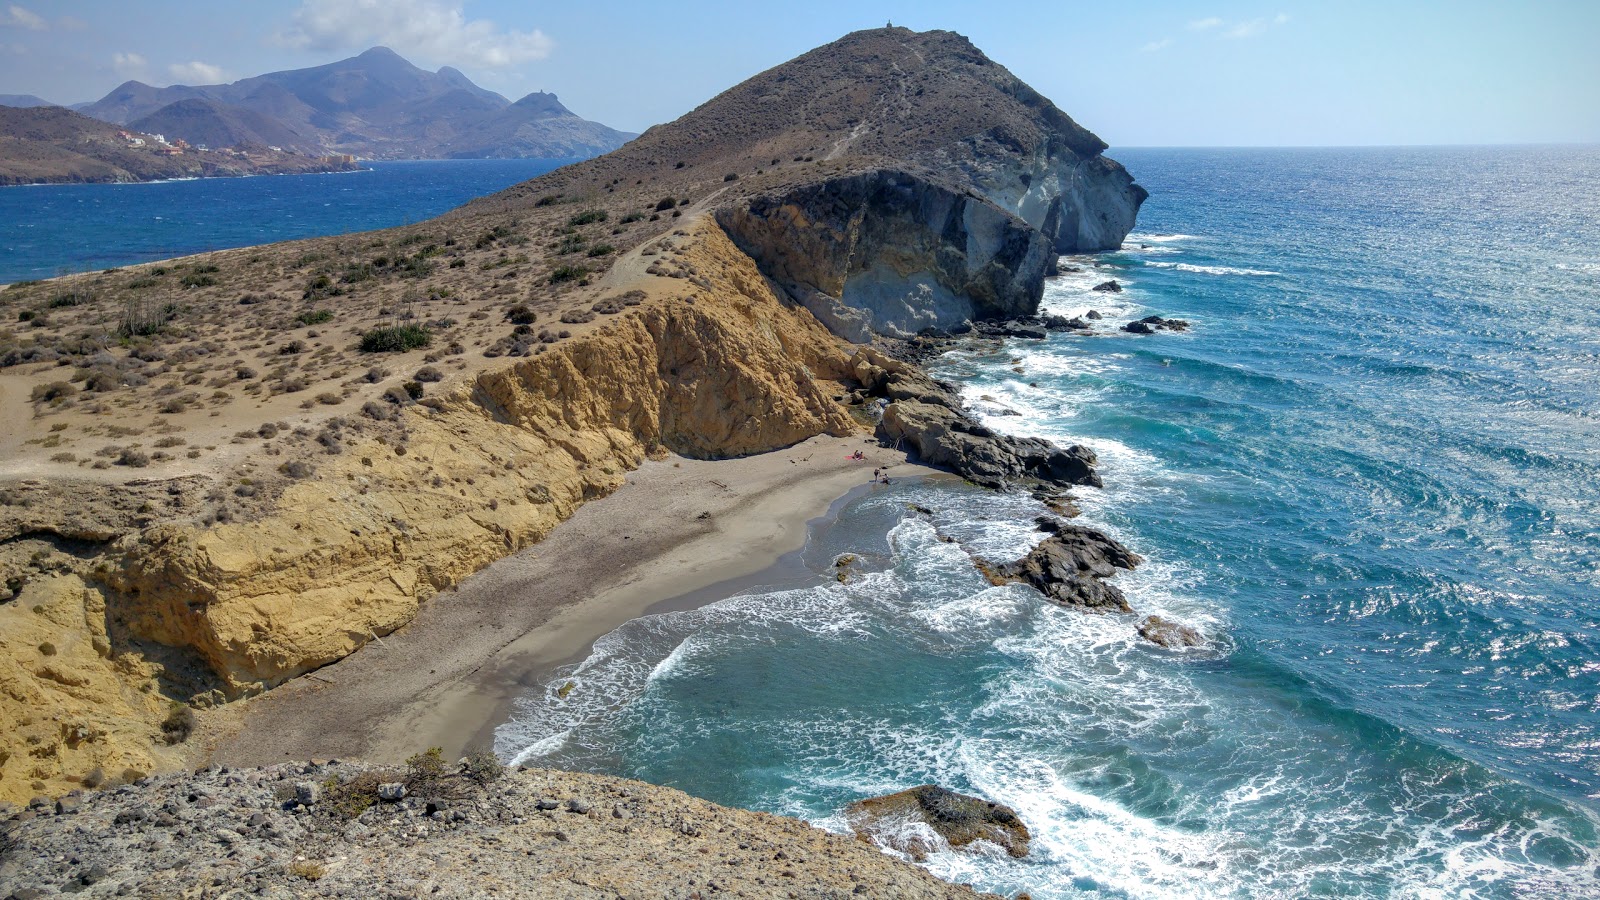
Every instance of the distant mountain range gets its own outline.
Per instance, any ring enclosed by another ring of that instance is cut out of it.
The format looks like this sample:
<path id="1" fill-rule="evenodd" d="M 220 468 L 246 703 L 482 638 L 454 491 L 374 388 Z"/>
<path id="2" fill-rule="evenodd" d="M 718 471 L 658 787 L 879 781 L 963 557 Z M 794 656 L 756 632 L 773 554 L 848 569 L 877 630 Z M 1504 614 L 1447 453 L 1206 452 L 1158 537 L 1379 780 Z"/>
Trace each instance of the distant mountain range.
<path id="1" fill-rule="evenodd" d="M 431 73 L 415 66 L 388 48 L 376 47 L 352 58 L 321 66 L 266 74 L 223 85 L 155 87 L 129 80 L 96 102 L 72 107 L 92 118 L 209 147 L 277 147 L 306 155 L 346 154 L 375 159 L 436 158 L 582 158 L 610 152 L 636 136 L 575 116 L 551 93 L 535 92 L 514 103 L 497 93 L 481 88 L 456 69 L 445 67 Z M 45 105 L 38 97 L 0 94 L 0 105 Z"/>

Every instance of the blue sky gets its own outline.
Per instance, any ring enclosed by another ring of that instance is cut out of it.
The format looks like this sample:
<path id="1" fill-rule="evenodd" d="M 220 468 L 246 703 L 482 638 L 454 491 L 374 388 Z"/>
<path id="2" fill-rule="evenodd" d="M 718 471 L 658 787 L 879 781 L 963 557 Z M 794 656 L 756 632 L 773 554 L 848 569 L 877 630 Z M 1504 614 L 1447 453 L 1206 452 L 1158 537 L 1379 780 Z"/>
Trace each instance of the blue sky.
<path id="1" fill-rule="evenodd" d="M 202 83 L 330 62 L 382 42 L 427 69 L 449 64 L 514 99 L 534 89 L 554 90 L 578 114 L 635 132 L 676 117 L 734 83 L 852 30 L 885 23 L 959 31 L 1114 146 L 1218 146 L 1600 142 L 1600 0 L 1416 2 L 1069 2 L 1008 3 L 815 0 L 793 3 L 530 2 L 526 0 L 304 0 L 233 2 L 157 0 L 0 0 L 0 93 L 33 93 L 61 103 L 95 99 L 129 77 L 153 83 Z"/>

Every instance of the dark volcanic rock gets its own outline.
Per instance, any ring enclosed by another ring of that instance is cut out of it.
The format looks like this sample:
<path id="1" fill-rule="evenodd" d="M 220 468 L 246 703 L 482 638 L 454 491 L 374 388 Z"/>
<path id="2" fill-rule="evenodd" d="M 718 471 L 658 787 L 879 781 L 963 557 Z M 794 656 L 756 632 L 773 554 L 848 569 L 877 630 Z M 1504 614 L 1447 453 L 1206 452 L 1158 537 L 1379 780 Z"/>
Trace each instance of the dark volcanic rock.
<path id="1" fill-rule="evenodd" d="M 1103 486 L 1094 470 L 1095 454 L 1087 448 L 1075 445 L 1064 449 L 1040 438 L 1020 438 L 997 434 L 968 416 L 953 386 L 936 381 L 914 367 L 865 348 L 857 353 L 852 365 L 855 376 L 868 394 L 890 400 L 877 427 L 877 438 L 886 445 L 909 447 L 925 464 L 946 468 L 980 485 L 999 489 L 1010 482 L 1033 481 L 1059 486 L 1080 485 Z"/>
<path id="2" fill-rule="evenodd" d="M 1102 314 L 1096 310 L 1090 309 L 1084 314 L 1084 318 L 1088 320 L 1099 320 L 1103 318 Z"/>
<path id="3" fill-rule="evenodd" d="M 1092 290 L 1097 292 L 1120 293 L 1123 289 L 1118 281 L 1112 279 L 1094 286 Z"/>
<path id="4" fill-rule="evenodd" d="M 1138 624 L 1137 631 L 1141 638 L 1163 647 L 1174 649 L 1204 646 L 1204 640 L 1198 632 L 1191 627 L 1167 620 L 1159 616 L 1149 615 Z"/>
<path id="5" fill-rule="evenodd" d="M 1043 340 L 1048 336 L 1047 331 L 1044 327 L 1028 324 L 1019 320 L 998 322 L 981 322 L 975 324 L 975 330 L 984 335 L 998 337 L 1012 337 L 1037 340 Z"/>
<path id="6" fill-rule="evenodd" d="M 1053 253 L 1047 236 L 997 207 L 928 176 L 892 169 L 875 169 L 750 198 L 747 203 L 718 209 L 717 221 L 766 274 L 840 336 L 860 344 L 876 333 L 906 338 L 929 329 L 949 331 L 971 320 L 1004 319 L 1035 313 Z"/>
<path id="7" fill-rule="evenodd" d="M 1024 582 L 1033 586 L 1058 605 L 1096 611 L 1133 612 L 1121 591 L 1103 580 L 1114 575 L 1118 568 L 1132 570 L 1142 559 L 1116 540 L 1095 529 L 1043 519 L 1041 526 L 1054 533 L 1017 562 L 999 566 L 979 561 L 979 565 L 994 583 Z"/>
<path id="8" fill-rule="evenodd" d="M 904 825 L 920 822 L 927 825 L 953 848 L 961 848 L 978 841 L 987 841 L 1002 847 L 1012 857 L 1020 858 L 1027 855 L 1031 838 L 1027 828 L 1010 807 L 929 784 L 895 793 L 854 802 L 846 808 L 845 815 L 855 833 L 864 840 L 874 841 L 921 859 L 941 848 L 930 846 L 926 839 L 905 830 Z"/>
<path id="9" fill-rule="evenodd" d="M 1077 445 L 1064 449 L 1042 439 L 1001 436 L 951 407 L 909 400 L 889 404 L 878 427 L 878 437 L 889 445 L 908 446 L 924 464 L 947 468 L 980 485 L 998 488 L 1009 482 L 1034 480 L 1063 485 L 1103 486 L 1094 470 L 1095 456 L 1089 449 Z"/>
<path id="10" fill-rule="evenodd" d="M 1140 334 L 1154 334 L 1158 328 L 1173 331 L 1184 331 L 1189 328 L 1189 324 L 1186 320 L 1176 319 L 1166 319 L 1160 316 L 1152 315 L 1124 325 L 1121 329 L 1126 332 Z"/>

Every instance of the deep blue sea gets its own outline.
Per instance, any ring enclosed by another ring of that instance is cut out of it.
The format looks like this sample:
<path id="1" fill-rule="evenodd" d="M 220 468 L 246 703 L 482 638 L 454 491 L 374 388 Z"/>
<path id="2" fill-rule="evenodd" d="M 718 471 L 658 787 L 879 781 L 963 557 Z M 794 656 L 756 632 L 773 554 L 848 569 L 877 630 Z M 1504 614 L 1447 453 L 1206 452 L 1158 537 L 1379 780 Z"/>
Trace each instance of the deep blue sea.
<path id="1" fill-rule="evenodd" d="M 955 485 L 901 484 L 856 494 L 804 553 L 816 577 L 634 622 L 600 640 L 589 658 L 522 702 L 496 743 L 506 757 L 619 773 L 842 830 L 841 807 L 854 799 L 933 781 L 1015 806 L 1036 837 L 1028 859 L 944 852 L 927 860 L 934 872 L 990 890 L 1041 898 L 1600 897 L 1600 147 L 1316 150 L 1130 150 L 1116 154 L 1152 193 L 1123 251 L 1067 261 L 1086 270 L 1051 281 L 1045 306 L 1062 314 L 1100 309 L 1104 333 L 950 354 L 937 364 L 997 429 L 1089 445 L 1100 454 L 1105 490 L 1082 489 L 1083 522 L 1107 529 L 1147 558 L 1137 572 L 1117 576 L 1135 608 L 1193 624 L 1216 642 L 1213 651 L 1177 655 L 1140 642 L 1132 618 L 1055 609 L 1024 586 L 992 587 L 906 503 L 934 508 L 938 526 L 998 559 L 1016 558 L 1038 541 L 1035 501 Z M 1187 334 L 1125 335 L 1115 326 L 1152 312 L 1193 322 Z M 863 555 L 874 571 L 845 585 L 826 577 L 827 562 L 843 551 Z M 1127 288 L 1120 296 L 1089 291 L 1113 276 Z"/>
<path id="2" fill-rule="evenodd" d="M 131 264 L 214 250 L 397 226 L 432 217 L 468 201 L 554 169 L 570 160 L 455 160 L 442 161 L 368 162 L 365 172 L 199 179 L 133 184 L 49 185 L 0 187 L 0 284 Z"/>

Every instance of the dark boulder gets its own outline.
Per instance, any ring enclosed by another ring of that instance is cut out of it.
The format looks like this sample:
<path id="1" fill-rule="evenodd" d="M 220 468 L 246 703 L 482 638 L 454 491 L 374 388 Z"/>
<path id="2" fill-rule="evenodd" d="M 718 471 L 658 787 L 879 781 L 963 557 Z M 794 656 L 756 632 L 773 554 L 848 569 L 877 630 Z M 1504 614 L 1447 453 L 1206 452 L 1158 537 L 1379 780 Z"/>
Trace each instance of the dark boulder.
<path id="1" fill-rule="evenodd" d="M 1178 319 L 1167 319 L 1156 315 L 1152 315 L 1124 325 L 1122 329 L 1127 332 L 1141 334 L 1153 334 L 1158 328 L 1173 331 L 1186 331 L 1190 326 L 1189 321 Z"/>
<path id="2" fill-rule="evenodd" d="M 1134 321 L 1126 324 L 1122 326 L 1122 330 L 1129 333 L 1147 335 L 1155 333 L 1155 328 L 1150 324 L 1143 321 Z"/>
<path id="3" fill-rule="evenodd" d="M 1084 314 L 1084 318 L 1088 320 L 1099 320 L 1103 318 L 1102 314 L 1096 310 L 1090 309 Z"/>
<path id="4" fill-rule="evenodd" d="M 1111 279 L 1095 286 L 1091 289 L 1096 292 L 1117 293 L 1122 292 L 1123 288 L 1117 280 Z"/>
<path id="5" fill-rule="evenodd" d="M 942 848 L 914 833 L 908 834 L 904 826 L 910 823 L 921 823 L 928 826 L 952 848 L 962 848 L 978 841 L 986 841 L 1002 847 L 1011 857 L 1020 858 L 1028 854 L 1031 837 L 1025 825 L 1010 807 L 929 784 L 890 794 L 858 801 L 846 807 L 844 816 L 858 837 L 906 853 L 919 861 Z"/>
<path id="6" fill-rule="evenodd" d="M 1140 637 L 1150 642 L 1169 649 L 1178 649 L 1203 646 L 1205 642 L 1202 636 L 1191 627 L 1167 620 L 1157 615 L 1149 615 L 1137 625 L 1137 632 Z"/>
<path id="7" fill-rule="evenodd" d="M 1062 448 L 1044 439 L 1001 436 L 950 406 L 912 400 L 901 400 L 887 406 L 876 434 L 887 446 L 904 446 L 914 451 L 922 463 L 947 468 L 982 486 L 999 488 L 1010 482 L 1032 480 L 1061 485 L 1103 486 L 1094 469 L 1095 457 L 1092 451 L 1080 446 Z"/>
<path id="8" fill-rule="evenodd" d="M 1113 576 L 1118 568 L 1132 570 L 1142 559 L 1120 543 L 1096 529 L 1045 519 L 1039 524 L 1052 534 L 1020 560 L 1002 566 L 979 560 L 978 565 L 994 584 L 1018 582 L 1030 584 L 1058 605 L 1100 612 L 1133 612 L 1122 592 L 1103 580 Z"/>

